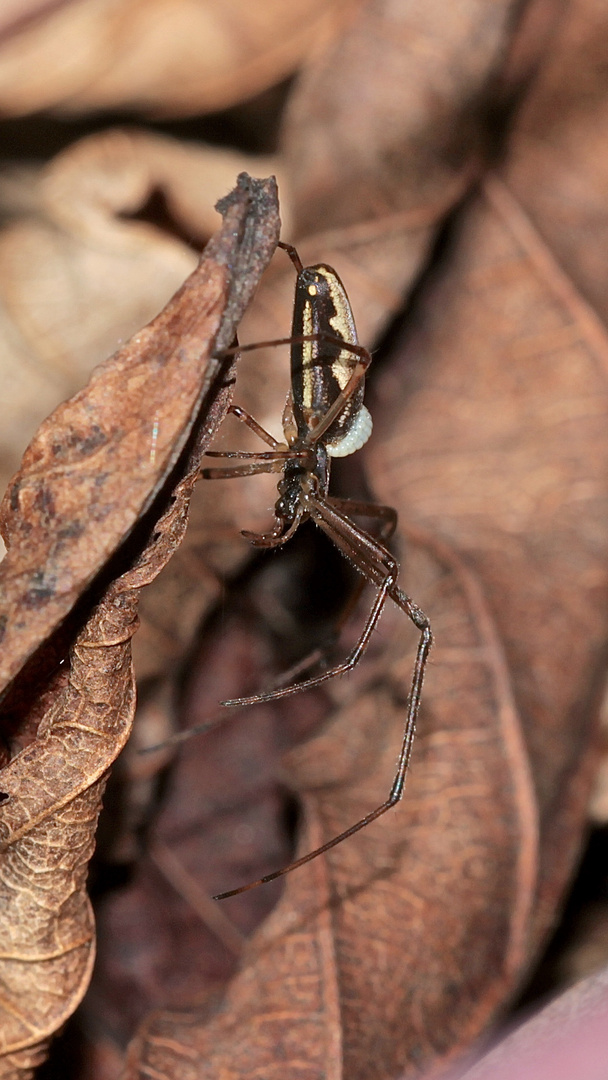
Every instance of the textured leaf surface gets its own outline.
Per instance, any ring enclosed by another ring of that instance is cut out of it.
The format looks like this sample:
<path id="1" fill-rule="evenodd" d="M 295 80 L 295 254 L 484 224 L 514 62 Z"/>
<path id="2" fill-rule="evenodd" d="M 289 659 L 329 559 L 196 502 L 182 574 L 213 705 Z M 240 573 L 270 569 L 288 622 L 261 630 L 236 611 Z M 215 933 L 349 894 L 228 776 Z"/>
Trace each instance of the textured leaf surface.
<path id="1" fill-rule="evenodd" d="M 220 361 L 209 362 L 213 349 L 232 339 L 236 322 L 276 241 L 278 226 L 273 185 L 241 179 L 240 186 L 225 203 L 225 227 L 208 247 L 200 266 L 156 322 L 98 370 L 87 388 L 49 417 L 29 450 L 2 510 L 8 553 L 0 568 L 4 586 L 4 686 L 16 675 L 3 706 L 14 726 L 17 743 L 43 714 L 34 738 L 1 772 L 5 801 L 0 810 L 0 902 L 5 915 L 0 956 L 2 987 L 0 1022 L 4 1076 L 26 1075 L 41 1056 L 48 1039 L 74 1010 L 88 986 L 94 954 L 94 924 L 85 885 L 107 773 L 128 737 L 136 704 L 130 639 L 137 627 L 138 590 L 156 576 L 184 534 L 192 486 L 199 467 L 200 453 L 227 404 L 225 387 L 210 392 Z M 55 647 L 45 639 L 74 604 L 150 502 L 181 454 L 181 462 L 138 547 L 122 563 L 135 560 L 133 569 L 96 587 L 101 597 L 77 635 L 64 670 L 33 687 L 20 669 L 36 648 L 39 666 L 46 648 L 52 665 Z M 158 434 L 150 454 L 150 416 L 157 416 Z M 174 407 L 169 419 L 164 407 L 171 378 Z M 196 415 L 205 394 L 211 399 L 200 420 Z M 193 446 L 185 444 L 197 423 Z"/>

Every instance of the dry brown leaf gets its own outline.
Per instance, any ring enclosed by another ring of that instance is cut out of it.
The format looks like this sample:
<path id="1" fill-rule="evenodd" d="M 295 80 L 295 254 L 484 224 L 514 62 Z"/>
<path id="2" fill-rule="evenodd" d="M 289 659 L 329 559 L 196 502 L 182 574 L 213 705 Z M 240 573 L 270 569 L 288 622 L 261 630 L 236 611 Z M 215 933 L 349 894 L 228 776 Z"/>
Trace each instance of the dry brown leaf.
<path id="1" fill-rule="evenodd" d="M 588 65 L 583 58 L 605 44 L 605 13 L 580 0 L 554 42 L 546 75 L 540 77 L 515 132 L 504 172 L 512 192 L 498 178 L 488 182 L 483 196 L 462 223 L 450 273 L 428 293 L 420 333 L 415 333 L 380 400 L 382 414 L 391 416 L 397 393 L 404 398 L 397 425 L 375 457 L 378 494 L 390 494 L 402 514 L 448 537 L 472 561 L 483 580 L 519 687 L 520 707 L 529 720 L 527 737 L 541 808 L 543 861 L 538 885 L 537 930 L 542 936 L 554 917 L 555 906 L 579 849 L 579 831 L 587 791 L 589 740 L 597 717 L 604 676 L 606 566 L 606 370 L 608 351 L 603 305 L 591 306 L 598 296 L 588 266 L 600 264 L 602 247 L 597 201 L 587 195 L 603 183 L 597 105 L 607 99 L 605 64 Z M 572 199 L 572 137 L 589 168 L 580 174 L 581 198 Z M 562 266 L 542 239 L 554 240 Z M 570 249 L 561 241 L 567 216 Z M 545 152 L 556 167 L 540 168 Z M 437 462 L 449 454 L 449 468 L 437 468 Z M 534 220 L 524 212 L 529 201 Z M 528 147 L 533 155 L 524 169 Z"/>
<path id="2" fill-rule="evenodd" d="M 591 304 L 597 316 L 605 322 L 608 311 L 608 270 L 604 256 L 608 227 L 606 220 L 604 196 L 608 179 L 608 161 L 605 156 L 602 132 L 608 119 L 606 64 L 605 11 L 590 0 L 579 0 L 568 5 L 565 18 L 531 93 L 522 109 L 504 173 L 508 184 L 523 204 L 541 236 L 549 245 L 557 262 L 567 271 L 572 297 L 578 292 Z"/>
<path id="3" fill-rule="evenodd" d="M 67 4 L 42 6 L 40 10 L 17 10 L 3 28 L 5 34 L 0 49 L 0 103 L 4 114 L 15 115 L 54 107 L 71 113 L 129 106 L 153 111 L 157 115 L 184 115 L 221 109 L 257 94 L 288 76 L 306 55 L 336 34 L 357 0 L 299 0 L 286 5 L 280 0 L 260 0 L 254 5 L 238 0 L 223 0 L 222 5 L 194 0 L 73 0 Z"/>
<path id="4" fill-rule="evenodd" d="M 257 281 L 276 244 L 279 226 L 274 183 L 241 178 L 237 189 L 223 202 L 224 227 L 207 247 L 201 263 L 161 315 L 97 371 L 87 388 L 49 417 L 32 444 L 2 507 L 8 553 L 0 569 L 3 583 L 3 688 L 14 679 L 4 706 L 23 727 L 45 710 L 34 740 L 2 770 L 0 785 L 7 798 L 0 812 L 3 905 L 6 913 L 0 954 L 2 967 L 2 1069 L 5 1076 L 29 1076 L 51 1036 L 73 1011 L 88 986 L 93 957 L 93 920 L 84 885 L 107 771 L 128 737 L 135 705 L 130 639 L 137 625 L 138 590 L 156 576 L 184 534 L 191 490 L 198 472 L 200 452 L 225 413 L 231 389 L 220 360 L 211 360 L 212 350 L 226 348 Z M 171 488 L 151 513 L 144 534 L 130 555 L 136 564 L 115 582 L 99 581 L 96 592 L 102 597 L 71 648 L 69 669 L 46 686 L 19 685 L 19 674 L 25 662 L 67 614 L 173 472 Z M 19 704 L 30 709 L 15 717 Z"/>
<path id="5" fill-rule="evenodd" d="M 279 1061 L 282 1077 L 383 1077 L 395 1075 L 407 1062 L 416 1069 L 468 1042 L 502 1001 L 526 955 L 529 912 L 536 866 L 536 819 L 532 787 L 508 674 L 492 621 L 475 579 L 448 548 L 405 530 L 410 543 L 406 580 L 416 584 L 416 598 L 436 613 L 437 646 L 426 686 L 419 734 L 405 800 L 400 809 L 288 879 L 281 902 L 248 947 L 241 972 L 205 1028 L 195 1013 L 153 1015 L 132 1047 L 126 1076 L 235 1077 L 271 1074 Z M 335 690 L 344 701 L 324 733 L 290 755 L 290 779 L 304 802 L 307 825 L 299 841 L 302 853 L 351 824 L 388 790 L 403 721 L 403 695 L 411 664 L 413 638 L 401 613 L 385 617 L 382 648 L 375 648 L 375 662 Z"/>
<path id="6" fill-rule="evenodd" d="M 286 158 L 297 233 L 306 235 L 318 229 L 381 221 L 389 215 L 434 207 L 446 211 L 467 185 L 475 168 L 479 168 L 488 150 L 487 110 L 500 102 L 506 64 L 526 6 L 506 0 L 489 5 L 482 0 L 463 0 L 448 7 L 439 0 L 431 0 L 424 4 L 379 2 L 365 4 L 356 20 L 304 71 L 288 103 L 281 144 Z M 527 59 L 518 63 L 517 77 L 521 82 L 537 61 L 556 13 L 554 3 L 530 40 Z M 407 248 L 401 259 L 394 259 L 397 275 L 407 268 Z"/>
<path id="7" fill-rule="evenodd" d="M 3 183 L 3 200 L 14 218 L 0 235 L 0 272 L 3 334 L 2 367 L 4 385 L 0 463 L 6 484 L 36 426 L 59 401 L 80 389 L 93 367 L 157 313 L 196 264 L 196 254 L 174 236 L 127 216 L 139 212 L 156 189 L 164 189 L 176 210 L 195 184 L 201 189 L 200 170 L 190 182 L 189 155 L 178 143 L 140 134 L 118 131 L 82 142 L 62 154 L 25 185 L 21 177 Z M 216 172 L 203 193 L 206 218 L 189 224 L 201 241 L 213 233 L 218 220 L 212 204 L 234 181 L 234 163 L 231 158 L 220 175 Z M 170 176 L 182 178 L 171 183 Z"/>
<path id="8" fill-rule="evenodd" d="M 212 348 L 227 348 L 245 305 L 241 296 L 249 298 L 238 283 L 228 295 L 229 274 L 238 252 L 211 242 L 201 263 L 160 315 L 96 371 L 87 387 L 55 412 L 41 427 L 24 458 L 22 470 L 12 482 L 2 504 L 5 543 L 14 549 L 2 565 L 6 611 L 3 623 L 4 653 L 0 677 L 5 686 L 41 641 L 54 629 L 148 506 L 187 442 L 197 410 L 217 375 L 221 361 L 208 364 Z M 240 237 L 231 219 L 225 228 L 234 230 L 233 246 L 239 241 L 259 276 L 264 261 L 251 250 L 252 236 Z M 232 321 L 225 340 L 217 341 L 223 311 L 228 303 Z M 130 394 L 140 390 L 142 396 L 132 401 Z M 167 394 L 167 386 L 175 387 L 175 396 Z"/>
<path id="9" fill-rule="evenodd" d="M 135 705 L 135 687 L 130 654 L 130 637 L 136 628 L 137 589 L 146 582 L 136 572 L 110 588 L 71 650 L 69 681 L 41 722 L 36 741 L 2 770 L 2 787 L 9 800 L 2 810 L 0 823 L 2 907 L 5 912 L 1 958 L 3 990 L 1 1016 L 3 1077 L 27 1076 L 44 1056 L 50 1038 L 73 1012 L 88 987 L 95 953 L 94 920 L 86 890 L 88 863 L 94 849 L 95 831 L 108 769 L 128 738 Z"/>
<path id="10" fill-rule="evenodd" d="M 606 537 L 596 525 L 606 514 L 608 447 L 605 438 L 605 360 L 608 341 L 596 320 L 593 333 L 578 309 L 567 306 L 559 286 L 562 276 L 505 187 L 495 178 L 463 219 L 449 269 L 428 292 L 419 322 L 393 371 L 380 386 L 378 405 L 381 431 L 372 462 L 379 496 L 390 494 L 402 516 L 450 539 L 480 577 L 505 647 L 524 727 L 539 804 L 542 852 L 530 946 L 543 940 L 578 854 L 594 758 L 592 752 L 603 672 L 602 653 L 607 631 L 603 598 Z"/>
<path id="11" fill-rule="evenodd" d="M 152 821 L 145 813 L 146 841 L 143 851 L 140 840 L 126 887 L 105 894 L 98 905 L 99 961 L 86 1016 L 103 1016 L 104 1029 L 124 1048 L 138 1023 L 154 1008 L 189 1008 L 218 994 L 235 970 L 247 936 L 269 914 L 281 890 L 277 886 L 253 892 L 229 909 L 209 899 L 225 882 L 268 870 L 289 860 L 292 845 L 285 829 L 276 828 L 284 796 L 276 776 L 276 765 L 293 729 L 293 709 L 276 713 L 276 708 L 259 706 L 228 718 L 206 738 L 192 741 L 174 764 L 164 786 L 162 806 Z M 202 719 L 217 712 L 217 694 L 250 689 L 268 660 L 269 646 L 261 634 L 255 635 L 243 612 L 226 616 L 191 665 L 194 684 L 186 693 Z M 110 862 L 115 856 L 116 837 L 131 825 L 120 812 L 112 818 Z M 128 776 L 113 801 L 131 806 L 133 788 Z M 134 729 L 135 746 L 147 736 L 145 704 Z M 131 754 L 131 743 L 126 754 L 130 768 L 151 759 Z"/>

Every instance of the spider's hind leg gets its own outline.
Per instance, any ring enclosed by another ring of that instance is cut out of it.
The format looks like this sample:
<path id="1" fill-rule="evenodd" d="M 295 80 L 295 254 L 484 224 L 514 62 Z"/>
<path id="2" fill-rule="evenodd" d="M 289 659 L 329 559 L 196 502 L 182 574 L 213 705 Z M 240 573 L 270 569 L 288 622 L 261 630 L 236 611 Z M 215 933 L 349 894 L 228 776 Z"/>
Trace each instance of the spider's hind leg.
<path id="1" fill-rule="evenodd" d="M 265 876 L 260 881 L 217 895 L 217 900 L 238 894 L 258 885 L 275 879 L 307 863 L 366 827 L 398 803 L 403 795 L 405 780 L 411 757 L 424 675 L 433 638 L 429 621 L 422 611 L 396 584 L 399 568 L 397 562 L 382 544 L 360 529 L 327 500 L 315 499 L 313 518 L 320 527 L 324 529 L 339 549 L 357 568 L 366 579 L 377 586 L 377 595 L 357 644 L 345 662 L 316 678 L 308 679 L 302 684 L 256 699 L 269 700 L 315 685 L 352 669 L 363 655 L 388 597 L 407 615 L 419 631 L 419 638 L 406 706 L 402 738 L 397 766 L 388 796 L 384 801 L 358 821 L 326 843 L 283 868 Z M 390 514 L 384 514 L 385 520 L 390 521 Z"/>
<path id="2" fill-rule="evenodd" d="M 359 578 L 338 616 L 334 621 L 330 631 L 326 632 L 323 642 L 273 680 L 271 685 L 257 695 L 221 703 L 232 707 L 279 698 L 306 689 L 343 672 L 341 666 L 300 682 L 300 678 L 327 661 L 328 656 L 340 638 L 344 627 L 353 615 L 368 581 L 364 576 Z M 396 528 L 397 515 L 393 508 L 379 504 L 355 500 L 329 497 L 323 502 L 344 517 L 352 514 L 380 521 L 378 532 L 382 541 L 388 540 Z M 328 529 L 324 530 L 336 544 L 336 538 Z M 355 533 L 368 536 L 353 526 Z M 253 534 L 243 533 L 248 538 L 252 538 Z M 290 534 L 297 530 L 291 529 Z"/>

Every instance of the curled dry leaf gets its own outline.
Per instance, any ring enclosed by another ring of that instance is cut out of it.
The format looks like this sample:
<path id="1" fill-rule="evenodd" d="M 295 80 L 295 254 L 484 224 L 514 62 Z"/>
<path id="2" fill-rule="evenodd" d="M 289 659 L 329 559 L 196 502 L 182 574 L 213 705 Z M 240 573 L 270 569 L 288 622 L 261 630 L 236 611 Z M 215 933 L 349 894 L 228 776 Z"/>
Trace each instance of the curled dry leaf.
<path id="1" fill-rule="evenodd" d="M 24 726 L 29 716 L 14 714 L 27 700 L 31 715 L 40 711 L 34 688 L 20 686 L 19 674 L 30 655 L 53 649 L 49 637 L 147 509 L 151 509 L 141 541 L 134 540 L 134 566 L 115 581 L 100 578 L 90 600 L 100 600 L 73 643 L 67 675 L 54 680 L 35 739 L 2 770 L 0 786 L 8 798 L 0 812 L 2 855 L 0 880 L 7 917 L 0 951 L 3 987 L 2 1007 L 3 1075 L 29 1074 L 49 1038 L 76 1007 L 88 983 L 93 956 L 93 923 L 84 885 L 106 773 L 127 738 L 134 710 L 134 684 L 130 650 L 140 588 L 158 574 L 183 535 L 200 454 L 226 409 L 230 391 L 220 360 L 211 360 L 213 352 L 227 347 L 258 279 L 275 246 L 279 229 L 275 184 L 240 178 L 238 188 L 223 202 L 224 226 L 207 248 L 199 266 L 158 319 L 97 370 L 89 385 L 45 422 L 27 453 L 2 507 L 8 553 L 0 569 L 3 586 L 3 688 L 13 680 L 3 706 Z M 168 491 L 158 495 L 169 476 Z"/>
<path id="2" fill-rule="evenodd" d="M 259 93 L 288 76 L 304 57 L 337 32 L 357 0 L 301 0 L 285 5 L 279 0 L 262 0 L 254 5 L 239 0 L 226 0 L 220 5 L 189 0 L 74 0 L 66 5 L 46 5 L 30 14 L 18 9 L 5 27 L 0 50 L 0 98 L 3 114 L 16 115 L 53 107 L 69 112 L 138 107 L 167 117 L 222 109 Z"/>
<path id="3" fill-rule="evenodd" d="M 180 239 L 180 232 L 202 245 L 214 231 L 219 220 L 214 205 L 240 170 L 245 157 L 228 151 L 213 151 L 133 130 L 112 130 L 82 140 L 55 157 L 48 166 L 29 177 L 5 175 L 0 181 L 0 200 L 9 222 L 0 234 L 0 328 L 2 332 L 1 366 L 4 392 L 0 406 L 0 486 L 4 489 L 36 427 L 60 400 L 79 390 L 95 365 L 154 316 L 196 265 L 196 252 Z M 171 231 L 135 219 L 161 192 Z M 272 172 L 267 159 L 249 157 L 247 171 L 255 175 Z"/>
<path id="4" fill-rule="evenodd" d="M 25 445 L 44 416 L 61 400 L 81 388 L 92 368 L 156 314 L 196 264 L 196 255 L 175 237 L 127 216 L 139 212 L 157 188 L 167 188 L 167 160 L 176 165 L 181 156 L 175 143 L 122 132 L 112 132 L 93 141 L 87 140 L 57 156 L 44 170 L 29 179 L 3 180 L 2 200 L 11 220 L 0 236 L 0 272 L 3 337 L 2 360 L 3 383 L 6 388 L 0 447 L 0 465 L 6 482 L 19 461 Z M 209 207 L 206 232 L 195 233 L 203 239 L 212 233 L 218 222 L 209 220 L 214 211 Z M 228 187 L 214 190 L 215 199 Z M 182 158 L 178 173 L 186 172 Z"/>
<path id="5" fill-rule="evenodd" d="M 157 247 L 160 257 L 162 240 L 170 247 L 169 238 L 147 224 L 128 219 L 129 215 L 138 213 L 155 192 L 162 192 L 170 220 L 190 236 L 205 237 L 213 233 L 217 225 L 216 202 L 233 181 L 243 156 L 230 150 L 183 143 L 167 137 L 127 128 L 108 130 L 81 140 L 55 157 L 40 176 L 40 211 L 75 240 L 96 241 L 99 248 L 134 255 Z M 268 162 L 268 157 L 248 158 L 252 171 Z"/>
<path id="6" fill-rule="evenodd" d="M 56 411 L 41 427 L 25 455 L 21 472 L 13 480 L 2 504 L 5 543 L 14 550 L 3 565 L 5 612 L 3 627 L 4 654 L 0 674 L 5 686 L 41 641 L 52 631 L 149 505 L 188 440 L 199 407 L 217 377 L 221 361 L 209 364 L 212 348 L 227 348 L 253 287 L 248 279 L 249 293 L 238 280 L 228 289 L 238 254 L 259 276 L 268 256 L 252 226 L 232 222 L 241 205 L 230 211 L 222 233 L 211 242 L 201 263 L 161 314 L 96 371 L 88 386 Z M 221 317 L 227 306 L 232 321 L 222 326 Z M 134 399 L 128 394 L 141 389 L 141 396 Z M 167 386 L 175 387 L 175 397 L 168 395 Z M 279 234 L 274 222 L 273 242 Z"/>

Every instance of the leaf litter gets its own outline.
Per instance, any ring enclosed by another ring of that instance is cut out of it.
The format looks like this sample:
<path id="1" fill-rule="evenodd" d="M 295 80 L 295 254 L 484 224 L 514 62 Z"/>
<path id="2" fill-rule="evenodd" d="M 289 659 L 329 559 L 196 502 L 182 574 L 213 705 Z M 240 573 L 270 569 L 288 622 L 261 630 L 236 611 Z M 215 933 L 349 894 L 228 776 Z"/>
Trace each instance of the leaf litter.
<path id="1" fill-rule="evenodd" d="M 599 112 L 605 99 L 604 15 L 578 0 L 565 18 L 560 4 L 529 4 L 519 25 L 515 5 L 461 4 L 449 22 L 438 8 L 386 12 L 368 5 L 325 52 L 313 57 L 290 97 L 279 155 L 289 219 L 300 224 L 303 257 L 334 262 L 347 281 L 364 341 L 388 323 L 431 253 L 438 269 L 422 281 L 407 334 L 376 383 L 375 442 L 366 450 L 367 485 L 401 511 L 404 581 L 423 607 L 430 606 L 437 640 L 407 799 L 392 820 L 334 853 L 328 863 L 287 879 L 280 905 L 246 948 L 245 961 L 223 1004 L 196 982 L 182 985 L 169 968 L 153 969 L 171 1010 L 146 1020 L 129 1054 L 129 1075 L 164 1069 L 167 1075 L 269 1073 L 281 1052 L 281 1072 L 322 1076 L 414 1074 L 466 1047 L 515 995 L 554 918 L 584 834 L 585 802 L 594 766 L 594 726 L 603 675 L 605 588 L 605 385 L 602 313 L 602 161 Z M 330 720 L 324 733 L 290 755 L 279 777 L 304 803 L 299 851 L 375 806 L 393 769 L 406 650 L 405 627 L 387 611 L 366 671 L 316 697 L 306 708 Z M 193 906 L 204 887 L 207 854 L 215 888 L 230 885 L 205 833 L 206 849 L 169 865 L 179 812 L 166 803 L 151 850 L 174 882 Z M 285 361 L 276 352 L 244 369 L 237 399 L 273 431 L 279 431 Z M 277 261 L 262 285 L 243 334 L 253 341 L 286 333 L 292 280 Z M 173 631 L 209 544 L 203 492 L 192 544 L 182 557 L 189 585 L 174 588 L 178 615 L 167 613 L 169 646 L 159 662 L 148 649 L 147 672 L 165 672 L 188 651 L 189 630 L 176 645 Z M 262 783 L 259 818 L 250 804 L 251 832 L 229 816 L 217 844 L 236 852 L 230 870 L 240 884 L 254 857 L 242 835 L 260 842 L 277 790 Z M 433 252 L 436 229 L 485 169 L 489 117 L 497 112 L 510 136 L 497 174 L 459 208 L 440 248 Z M 249 522 L 259 492 L 247 481 L 207 495 L 227 534 Z M 257 690 L 265 642 L 255 631 L 234 662 Z M 248 757 L 247 724 L 227 723 L 211 761 L 222 761 L 221 738 Z M 182 807 L 195 795 L 202 752 L 176 780 Z M 213 568 L 239 566 L 234 546 L 217 538 Z M 308 731 L 296 704 L 273 722 Z M 250 911 L 232 907 L 227 914 L 246 933 L 255 923 Z M 162 637 L 161 595 L 148 641 Z M 268 719 L 251 720 L 269 753 Z M 224 927 L 224 947 L 239 952 L 241 942 Z M 323 189 L 324 162 L 336 178 Z M 193 627 L 207 599 L 185 620 Z M 159 896 L 158 875 L 144 895 Z M 268 492 L 258 501 L 262 514 L 273 498 Z M 227 424 L 223 446 L 236 444 Z M 217 700 L 211 677 L 205 700 Z M 273 840 L 267 838 L 264 858 L 272 858 Z M 392 111 L 395 85 L 404 96 Z"/>
<path id="2" fill-rule="evenodd" d="M 139 590 L 156 576 L 180 540 L 186 527 L 189 499 L 202 451 L 229 404 L 233 363 L 212 358 L 231 342 L 244 308 L 276 244 L 279 228 L 275 184 L 242 177 L 235 192 L 223 202 L 224 224 L 203 253 L 199 266 L 155 322 L 98 369 L 86 388 L 54 413 L 39 431 L 3 504 L 4 537 L 9 551 L 2 565 L 4 646 L 2 677 L 13 709 L 25 700 L 18 674 L 35 651 L 44 651 L 54 630 L 89 589 L 89 611 L 69 651 L 69 669 L 40 722 L 35 738 L 2 770 L 2 884 L 5 910 L 10 911 L 3 947 L 3 1043 L 6 1075 L 27 1075 L 42 1056 L 50 1035 L 67 1019 L 87 988 L 94 954 L 93 920 L 84 885 L 107 771 L 127 739 L 136 705 L 130 639 L 136 628 Z M 104 567 L 142 516 L 147 529 L 136 538 L 123 570 L 104 577 Z M 157 427 L 154 456 L 151 452 L 152 419 Z"/>

